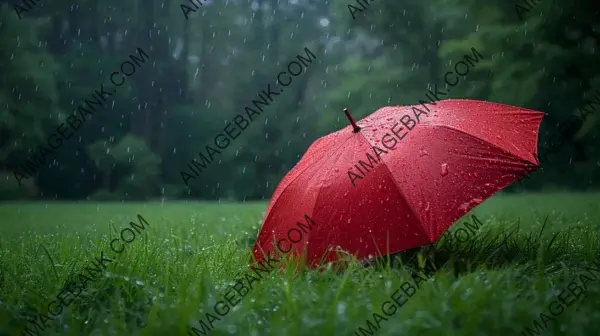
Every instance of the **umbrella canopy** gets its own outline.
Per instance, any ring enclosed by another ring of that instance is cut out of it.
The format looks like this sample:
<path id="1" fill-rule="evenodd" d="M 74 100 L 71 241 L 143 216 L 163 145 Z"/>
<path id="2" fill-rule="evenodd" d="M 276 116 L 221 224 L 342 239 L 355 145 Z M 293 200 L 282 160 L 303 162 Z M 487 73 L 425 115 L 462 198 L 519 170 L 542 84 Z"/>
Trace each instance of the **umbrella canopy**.
<path id="1" fill-rule="evenodd" d="M 308 265 L 315 266 L 320 261 L 335 261 L 337 256 L 336 250 L 341 249 L 354 255 L 359 259 L 377 257 L 433 243 L 456 221 L 470 210 L 538 165 L 537 152 L 538 132 L 543 113 L 518 107 L 475 100 L 444 100 L 431 105 L 395 106 L 383 107 L 356 123 L 345 109 L 351 125 L 319 139 L 312 144 L 296 166 L 284 177 L 276 189 L 266 212 L 264 222 L 253 250 L 254 256 L 258 261 L 263 260 L 265 254 L 279 250 L 286 254 L 305 255 Z"/>

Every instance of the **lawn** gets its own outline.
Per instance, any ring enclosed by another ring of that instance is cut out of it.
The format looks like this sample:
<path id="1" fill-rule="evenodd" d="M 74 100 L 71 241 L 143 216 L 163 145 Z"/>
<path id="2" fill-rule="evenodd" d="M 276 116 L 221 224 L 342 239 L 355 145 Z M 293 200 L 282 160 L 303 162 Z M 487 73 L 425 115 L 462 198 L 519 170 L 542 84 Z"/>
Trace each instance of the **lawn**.
<path id="1" fill-rule="evenodd" d="M 551 194 L 497 195 L 472 211 L 483 224 L 464 242 L 447 252 L 445 239 L 437 248 L 429 247 L 397 255 L 390 264 L 366 265 L 353 262 L 342 272 L 326 267 L 320 271 L 291 271 L 292 267 L 262 275 L 263 279 L 253 283 L 253 289 L 225 315 L 213 321 L 212 335 L 535 335 L 597 335 L 597 324 L 600 320 L 599 194 Z M 228 204 L 224 203 L 0 203 L 0 335 L 203 335 L 197 320 L 204 320 L 241 272 L 247 270 L 251 244 L 260 226 L 267 203 Z M 102 253 L 110 260 L 73 303 L 49 319 L 44 331 L 24 333 L 27 318 L 48 312 L 48 307 L 70 278 L 90 267 Z M 119 243 L 120 255 L 110 250 L 110 243 L 121 230 L 139 222 L 138 213 L 148 222 L 129 244 Z M 390 314 L 392 303 L 384 305 L 388 315 L 382 313 L 382 307 L 393 295 L 403 306 Z M 579 287 L 583 278 L 585 290 L 563 291 L 576 279 Z M 423 280 L 405 293 L 405 281 L 414 281 L 416 273 Z M 426 261 L 438 270 L 426 275 L 420 268 Z M 452 232 L 473 219 L 468 215 L 453 225 Z M 191 325 L 199 331 L 191 333 Z"/>

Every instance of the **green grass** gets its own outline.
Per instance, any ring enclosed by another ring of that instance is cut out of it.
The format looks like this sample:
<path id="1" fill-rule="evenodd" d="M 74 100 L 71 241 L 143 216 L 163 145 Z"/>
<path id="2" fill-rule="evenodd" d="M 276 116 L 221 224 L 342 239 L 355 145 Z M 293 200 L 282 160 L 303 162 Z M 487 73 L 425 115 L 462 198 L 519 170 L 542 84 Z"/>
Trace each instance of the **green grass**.
<path id="1" fill-rule="evenodd" d="M 582 268 L 599 259 L 600 194 L 542 194 L 495 196 L 473 211 L 485 224 L 453 254 L 444 250 L 445 242 L 388 258 L 392 263 L 366 266 L 353 262 L 344 271 L 336 272 L 329 267 L 316 271 L 291 272 L 291 267 L 265 275 L 231 312 L 214 323 L 213 335 L 354 335 L 358 327 L 367 328 L 366 319 L 373 321 L 373 313 L 382 314 L 380 306 L 410 277 L 408 270 L 418 270 L 425 260 L 439 268 L 394 315 L 381 322 L 377 335 L 521 335 L 525 327 L 533 328 L 533 319 L 548 313 L 548 306 Z M 209 312 L 239 273 L 247 269 L 251 244 L 257 233 L 266 207 L 265 203 L 228 204 L 179 202 L 175 203 L 5 203 L 0 206 L 0 335 L 21 335 L 27 318 L 34 310 L 43 311 L 73 273 L 86 267 L 102 251 L 115 260 L 108 264 L 102 278 L 90 284 L 79 300 L 49 323 L 44 335 L 187 335 L 190 325 Z M 542 335 L 596 335 L 600 311 L 600 272 L 598 278 L 590 282 L 584 295 L 543 328 Z M 138 213 L 151 224 L 118 256 L 107 247 L 114 234 L 137 220 Z M 469 216 L 453 225 L 452 230 L 462 227 Z"/>

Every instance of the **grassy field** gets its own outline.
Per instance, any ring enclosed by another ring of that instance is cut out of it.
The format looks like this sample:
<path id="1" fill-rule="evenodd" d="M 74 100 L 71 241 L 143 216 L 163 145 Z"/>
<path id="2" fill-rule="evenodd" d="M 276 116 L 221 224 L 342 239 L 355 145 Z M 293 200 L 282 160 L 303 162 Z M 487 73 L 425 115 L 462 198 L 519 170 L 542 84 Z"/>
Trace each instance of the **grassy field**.
<path id="1" fill-rule="evenodd" d="M 599 252 L 600 194 L 562 194 L 496 196 L 472 211 L 484 224 L 452 253 L 444 252 L 445 241 L 437 248 L 429 247 L 403 254 L 387 265 L 363 266 L 355 262 L 342 272 L 330 270 L 272 272 L 253 284 L 253 289 L 226 315 L 213 322 L 212 335 L 538 335 L 596 335 L 600 314 L 600 263 Z M 201 330 L 197 321 L 213 311 L 213 307 L 248 264 L 250 245 L 258 232 L 266 203 L 227 204 L 178 202 L 172 203 L 7 203 L 0 205 L 0 335 L 204 335 L 201 331 L 188 333 L 192 325 Z M 112 260 L 69 307 L 49 317 L 44 331 L 23 333 L 29 318 L 48 311 L 48 305 L 64 287 L 70 276 L 83 270 L 102 253 Z M 132 222 L 138 223 L 139 213 L 148 223 L 118 255 L 109 249 L 110 241 Z M 397 291 L 406 280 L 412 281 L 424 259 L 439 268 L 435 274 L 418 273 L 424 280 L 406 293 Z M 406 294 L 401 306 L 394 314 L 383 315 L 381 306 L 396 293 Z M 584 290 L 564 291 L 574 279 Z M 472 220 L 466 216 L 450 229 L 455 230 Z M 367 318 L 373 323 L 370 331 Z"/>

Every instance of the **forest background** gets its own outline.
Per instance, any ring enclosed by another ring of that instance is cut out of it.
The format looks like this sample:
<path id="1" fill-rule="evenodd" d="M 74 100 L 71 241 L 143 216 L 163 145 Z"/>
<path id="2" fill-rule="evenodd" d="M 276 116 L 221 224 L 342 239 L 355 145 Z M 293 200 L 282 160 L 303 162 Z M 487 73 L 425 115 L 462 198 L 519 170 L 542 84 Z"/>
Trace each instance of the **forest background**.
<path id="1" fill-rule="evenodd" d="M 194 199 L 242 201 L 268 199 L 284 174 L 291 169 L 314 140 L 347 125 L 342 109 L 347 106 L 358 120 L 384 105 L 415 105 L 434 84 L 443 85 L 443 75 L 474 48 L 484 56 L 446 98 L 471 98 L 519 106 L 545 112 L 540 133 L 540 149 L 571 115 L 579 116 L 585 104 L 600 110 L 600 105 L 588 104 L 600 86 L 600 63 L 597 56 L 600 42 L 600 2 L 589 0 L 559 5 L 547 0 L 530 7 L 516 1 L 434 0 L 373 1 L 354 18 L 348 6 L 356 2 L 309 0 L 202 1 L 203 5 L 186 16 L 180 5 L 190 3 L 167 0 L 80 0 L 76 2 L 60 0 L 39 3 L 18 16 L 13 1 L 0 1 L 0 200 L 31 198 L 67 200 L 87 199 L 102 200 Z M 600 187 L 599 114 L 594 110 L 576 133 L 524 184 L 525 190 L 591 190 Z M 83 128 L 45 163 L 37 175 L 18 184 L 13 171 L 101 84 L 139 47 L 151 57 Z M 317 58 L 279 97 L 203 172 L 190 190 L 182 181 L 181 173 L 230 121 L 266 88 L 306 46 Z M 524 191 L 516 183 L 507 192 Z"/>

